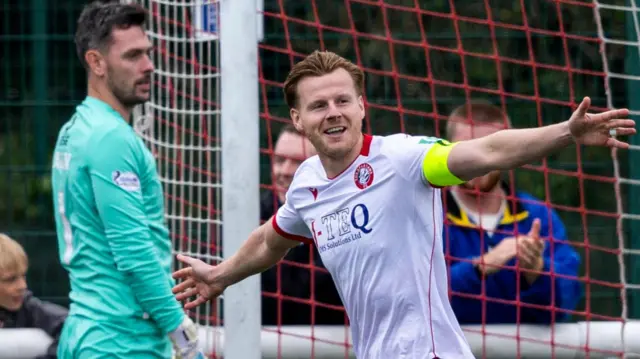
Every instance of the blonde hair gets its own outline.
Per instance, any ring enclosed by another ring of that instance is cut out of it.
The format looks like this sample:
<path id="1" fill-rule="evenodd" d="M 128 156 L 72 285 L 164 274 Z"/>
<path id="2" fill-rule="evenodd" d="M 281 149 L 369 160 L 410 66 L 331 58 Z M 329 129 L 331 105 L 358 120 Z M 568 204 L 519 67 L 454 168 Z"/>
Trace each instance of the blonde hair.
<path id="1" fill-rule="evenodd" d="M 6 234 L 0 233 L 0 273 L 18 273 L 26 271 L 28 267 L 28 258 L 23 248 L 19 243 L 8 236 Z"/>
<path id="2" fill-rule="evenodd" d="M 317 77 L 329 74 L 341 68 L 347 71 L 353 79 L 358 94 L 362 95 L 364 91 L 364 73 L 359 67 L 348 60 L 332 52 L 326 51 L 317 51 L 317 50 L 293 66 L 284 83 L 284 88 L 285 100 L 289 108 L 296 108 L 298 100 L 297 86 L 300 81 L 307 77 Z"/>

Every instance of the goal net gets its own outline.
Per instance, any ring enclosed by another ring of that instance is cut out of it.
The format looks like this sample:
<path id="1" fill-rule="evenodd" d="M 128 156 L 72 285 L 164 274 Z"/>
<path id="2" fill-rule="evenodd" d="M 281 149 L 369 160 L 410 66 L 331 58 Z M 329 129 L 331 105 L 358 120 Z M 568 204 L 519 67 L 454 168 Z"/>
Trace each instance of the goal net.
<path id="1" fill-rule="evenodd" d="M 261 192 L 273 191 L 274 144 L 284 125 L 290 122 L 281 86 L 291 66 L 315 49 L 326 49 L 347 57 L 366 71 L 366 109 L 365 132 L 380 135 L 402 132 L 418 135 L 444 136 L 447 116 L 457 106 L 473 100 L 487 100 L 503 108 L 516 127 L 541 126 L 565 120 L 584 96 L 590 96 L 595 111 L 619 107 L 631 107 L 634 117 L 640 110 L 640 81 L 640 24 L 636 0 L 578 1 L 574 0 L 500 1 L 346 0 L 264 0 L 261 13 L 263 37 L 258 50 L 259 97 L 238 93 L 248 101 L 259 101 L 260 161 L 259 175 Z M 518 320 L 501 326 L 484 323 L 463 327 L 477 357 L 623 357 L 624 348 L 637 348 L 638 325 L 634 321 L 640 314 L 640 263 L 638 259 L 640 235 L 640 157 L 635 146 L 626 152 L 573 146 L 540 162 L 509 173 L 504 180 L 511 186 L 530 193 L 559 215 L 567 229 L 568 243 L 579 253 L 581 261 L 578 278 L 585 292 L 567 323 L 557 323 L 552 315 L 552 326 L 532 327 Z M 152 14 L 148 32 L 156 48 L 154 59 L 157 68 L 152 100 L 137 112 L 136 126 L 154 153 L 166 193 L 166 211 L 176 251 L 197 255 L 213 264 L 223 257 L 222 229 L 227 220 L 222 212 L 221 132 L 220 73 L 219 3 L 211 0 L 137 0 Z M 319 284 L 327 272 L 316 265 L 314 250 L 307 248 L 306 262 L 286 260 L 277 266 L 277 286 L 261 293 L 263 308 L 269 308 L 270 322 L 261 329 L 263 358 L 343 358 L 352 356 L 348 326 L 343 310 Z M 224 325 L 219 301 L 190 313 L 203 328 L 205 348 L 215 357 L 222 357 Z M 295 279 L 305 283 L 298 292 L 286 287 Z M 484 292 L 478 299 L 485 302 L 496 301 Z M 518 297 L 508 305 L 523 306 Z"/>

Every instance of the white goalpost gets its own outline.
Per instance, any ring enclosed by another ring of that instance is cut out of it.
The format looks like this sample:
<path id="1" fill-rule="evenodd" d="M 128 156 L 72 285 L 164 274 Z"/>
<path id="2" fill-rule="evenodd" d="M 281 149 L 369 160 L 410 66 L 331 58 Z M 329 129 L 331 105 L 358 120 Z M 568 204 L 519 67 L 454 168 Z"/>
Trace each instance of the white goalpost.
<path id="1" fill-rule="evenodd" d="M 248 236 L 260 223 L 259 203 L 260 193 L 259 137 L 258 44 L 257 22 L 252 20 L 256 18 L 257 0 L 221 0 L 220 5 L 221 106 L 222 176 L 223 250 L 225 259 L 237 251 Z M 260 359 L 262 355 L 261 350 L 261 296 L 260 275 L 255 275 L 227 289 L 224 295 L 224 358 Z"/>

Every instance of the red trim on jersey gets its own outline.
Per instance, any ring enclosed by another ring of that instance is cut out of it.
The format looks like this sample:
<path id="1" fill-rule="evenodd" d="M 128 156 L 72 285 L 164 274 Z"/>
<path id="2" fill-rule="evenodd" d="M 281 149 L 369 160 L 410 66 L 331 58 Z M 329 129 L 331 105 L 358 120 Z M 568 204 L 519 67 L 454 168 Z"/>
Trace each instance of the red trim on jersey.
<path id="1" fill-rule="evenodd" d="M 430 316 L 429 318 L 429 322 L 431 334 L 433 354 L 435 358 L 439 358 L 436 352 L 435 336 L 434 336 L 432 311 L 431 296 L 431 288 L 433 275 L 433 260 L 435 252 L 436 244 L 435 242 L 437 237 L 436 229 L 435 206 L 435 193 L 432 193 L 432 205 L 433 233 L 433 240 L 431 254 L 429 264 L 428 294 L 428 304 Z"/>
<path id="2" fill-rule="evenodd" d="M 314 243 L 313 239 L 302 236 L 291 234 L 284 231 L 278 224 L 276 220 L 275 214 L 272 218 L 272 225 L 275 231 L 281 236 L 290 240 L 299 241 L 304 243 L 313 245 Z"/>
<path id="3" fill-rule="evenodd" d="M 363 136 L 363 142 L 359 155 L 364 156 L 368 156 L 370 151 L 371 143 L 373 138 L 371 135 L 365 134 Z M 357 160 L 359 156 L 357 156 L 349 165 L 345 167 L 346 168 L 336 175 L 332 177 L 327 177 L 330 181 L 338 177 L 348 169 Z"/>
<path id="4" fill-rule="evenodd" d="M 370 151 L 371 143 L 373 138 L 371 135 L 365 134 L 363 136 L 363 145 L 360 152 L 360 155 L 364 156 L 368 156 Z"/>

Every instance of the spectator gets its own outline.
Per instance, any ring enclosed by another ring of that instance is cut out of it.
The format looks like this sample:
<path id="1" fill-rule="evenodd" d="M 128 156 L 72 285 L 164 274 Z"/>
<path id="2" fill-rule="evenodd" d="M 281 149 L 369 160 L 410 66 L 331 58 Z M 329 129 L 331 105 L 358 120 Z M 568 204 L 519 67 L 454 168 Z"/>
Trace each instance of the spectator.
<path id="1" fill-rule="evenodd" d="M 57 357 L 57 344 L 67 313 L 66 308 L 50 303 L 41 301 L 35 297 L 27 290 L 26 275 L 28 264 L 28 259 L 22 246 L 7 235 L 0 234 L 0 328 L 40 328 L 54 340 L 48 348 L 46 354 L 36 359 L 52 359 Z"/>
<path id="2" fill-rule="evenodd" d="M 312 307 L 309 302 L 312 293 L 311 286 L 311 270 L 298 265 L 282 262 L 277 266 L 273 267 L 261 274 L 262 284 L 262 291 L 269 294 L 262 296 L 262 325 L 299 325 L 322 324 L 344 325 L 346 317 L 343 310 L 331 309 L 321 305 L 315 307 L 315 317 L 312 321 Z M 274 190 L 265 192 L 261 200 L 261 221 L 267 221 L 284 202 L 286 193 L 298 167 L 305 159 L 315 154 L 315 150 L 309 140 L 298 132 L 293 125 L 288 124 L 282 129 L 275 144 L 272 168 Z M 302 244 L 290 250 L 283 260 L 303 265 L 309 265 L 313 257 L 314 273 L 314 280 L 313 301 L 319 303 L 342 307 L 342 303 L 329 273 L 325 270 L 316 247 Z M 274 297 L 278 289 L 278 266 L 279 268 L 279 279 L 280 295 L 296 299 L 282 298 L 279 311 L 278 299 Z"/>
<path id="3" fill-rule="evenodd" d="M 286 124 L 279 133 L 274 148 L 272 171 L 273 184 L 274 190 L 265 192 L 261 200 L 261 217 L 263 221 L 268 220 L 284 202 L 286 193 L 293 178 L 294 173 L 302 162 L 309 157 L 313 156 L 316 152 L 310 141 L 296 130 L 292 124 Z"/>
<path id="4" fill-rule="evenodd" d="M 512 192 L 501 179 L 501 173 L 497 171 L 447 190 L 445 200 L 446 224 L 443 235 L 445 253 L 450 264 L 450 277 L 453 309 L 461 324 L 488 323 L 549 323 L 566 319 L 568 313 L 551 309 L 532 308 L 526 305 L 548 306 L 554 303 L 556 308 L 573 311 L 582 293 L 581 283 L 576 279 L 581 258 L 567 242 L 567 236 L 564 225 L 554 210 L 542 204 L 531 195 L 521 191 Z M 450 115 L 447 127 L 447 137 L 453 142 L 485 136 L 511 126 L 508 117 L 499 108 L 487 103 L 475 103 L 458 107 Z M 485 283 L 486 299 L 480 299 L 483 279 Z M 520 310 L 515 303 L 504 302 L 516 300 L 520 295 Z M 506 201 L 506 196 L 513 195 L 515 202 Z M 504 268 L 518 263 L 520 268 Z M 474 126 L 468 124 L 468 118 L 472 119 Z"/>

